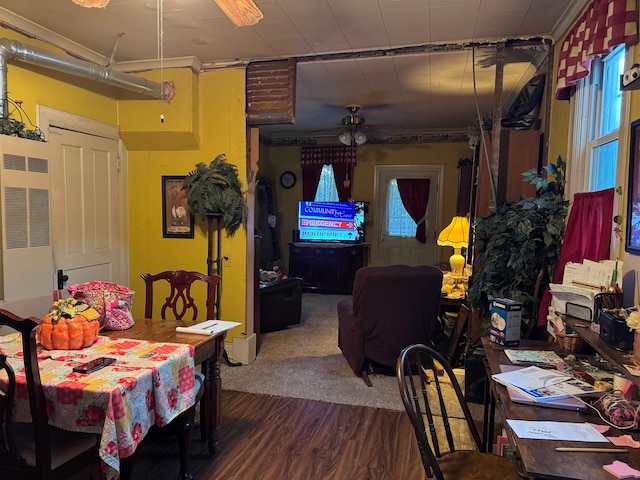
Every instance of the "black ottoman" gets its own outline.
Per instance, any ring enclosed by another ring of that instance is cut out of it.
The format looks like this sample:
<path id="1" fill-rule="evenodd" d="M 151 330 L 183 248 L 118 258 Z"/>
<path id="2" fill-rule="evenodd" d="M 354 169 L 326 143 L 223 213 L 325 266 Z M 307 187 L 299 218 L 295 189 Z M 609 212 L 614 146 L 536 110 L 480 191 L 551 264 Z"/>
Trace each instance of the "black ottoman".
<path id="1" fill-rule="evenodd" d="M 260 333 L 265 333 L 283 329 L 291 325 L 299 324 L 301 319 L 302 287 L 302 278 L 293 277 L 260 284 Z"/>

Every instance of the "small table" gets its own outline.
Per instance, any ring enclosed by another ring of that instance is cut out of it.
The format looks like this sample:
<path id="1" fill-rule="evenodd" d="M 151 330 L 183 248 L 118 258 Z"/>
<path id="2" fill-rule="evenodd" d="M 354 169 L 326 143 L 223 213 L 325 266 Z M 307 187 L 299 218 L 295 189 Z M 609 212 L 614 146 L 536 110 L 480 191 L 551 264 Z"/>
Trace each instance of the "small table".
<path id="1" fill-rule="evenodd" d="M 104 332 L 112 337 L 138 339 L 159 342 L 179 343 L 194 346 L 194 365 L 206 364 L 205 372 L 206 378 L 204 397 L 205 412 L 201 412 L 201 429 L 202 439 L 207 440 L 210 455 L 214 456 L 217 446 L 218 431 L 221 421 L 221 394 L 220 359 L 224 350 L 224 340 L 226 333 L 222 333 L 215 336 L 208 336 L 196 334 L 179 333 L 174 330 L 178 326 L 185 326 L 191 322 L 172 320 L 150 319 L 136 319 L 133 327 L 128 330 Z"/>
<path id="2" fill-rule="evenodd" d="M 618 453 L 556 452 L 555 447 L 616 447 L 610 443 L 591 443 L 526 439 L 517 438 L 507 426 L 508 435 L 511 443 L 517 450 L 528 475 L 534 478 L 590 480 L 612 480 L 612 476 L 603 470 L 603 466 L 617 460 L 623 461 L 636 469 L 640 469 L 640 451 L 630 448 L 628 453 Z M 498 400 L 498 410 L 505 423 L 507 419 L 517 419 L 535 421 L 587 422 L 602 424 L 603 422 L 596 416 L 568 410 L 519 404 L 513 402 L 504 386 L 491 381 L 490 391 Z M 504 352 L 504 348 L 492 343 L 485 336 L 482 340 L 488 363 L 488 375 L 500 372 L 500 365 L 510 364 Z M 548 342 L 538 342 L 528 348 L 553 350 L 556 344 Z M 620 431 L 620 434 L 632 433 L 628 431 Z M 634 433 L 634 439 L 638 440 L 638 435 Z"/>
<path id="3" fill-rule="evenodd" d="M 38 361 L 43 391 L 51 410 L 48 414 L 50 424 L 64 430 L 100 434 L 99 455 L 105 465 L 107 478 L 117 478 L 121 460 L 131 456 L 152 425 L 165 426 L 196 402 L 193 346 L 99 336 L 91 346 L 78 350 L 39 350 Z M 17 333 L 0 338 L 0 352 L 5 353 L 16 374 L 17 389 L 26 387 L 26 377 L 19 373 L 23 368 L 21 335 Z M 116 358 L 116 363 L 89 374 L 72 372 L 73 366 L 99 357 Z M 16 421 L 31 422 L 31 417 L 27 395 L 16 395 L 14 405 L 14 417 Z M 0 382 L 7 378 L 2 376 Z"/>

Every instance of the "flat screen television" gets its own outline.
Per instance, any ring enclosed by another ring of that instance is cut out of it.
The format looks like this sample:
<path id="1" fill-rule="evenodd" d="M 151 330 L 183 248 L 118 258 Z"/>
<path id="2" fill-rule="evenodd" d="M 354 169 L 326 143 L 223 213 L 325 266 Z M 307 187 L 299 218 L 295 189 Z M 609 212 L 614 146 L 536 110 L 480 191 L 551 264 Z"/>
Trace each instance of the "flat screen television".
<path id="1" fill-rule="evenodd" d="M 365 225 L 366 203 L 359 201 L 354 202 L 299 202 L 298 219 L 299 241 L 328 242 L 359 243 L 364 242 L 365 236 Z"/>

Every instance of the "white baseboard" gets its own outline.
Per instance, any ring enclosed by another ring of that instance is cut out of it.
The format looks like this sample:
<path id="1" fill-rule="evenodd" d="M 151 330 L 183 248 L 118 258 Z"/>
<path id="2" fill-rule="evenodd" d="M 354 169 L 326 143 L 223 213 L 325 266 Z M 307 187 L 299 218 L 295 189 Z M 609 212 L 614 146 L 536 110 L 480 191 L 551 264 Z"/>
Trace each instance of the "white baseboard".
<path id="1" fill-rule="evenodd" d="M 231 344 L 225 343 L 225 347 L 231 359 L 237 362 L 247 365 L 253 362 L 256 358 L 256 342 L 257 338 L 256 334 L 252 334 L 244 338 L 233 338 Z"/>

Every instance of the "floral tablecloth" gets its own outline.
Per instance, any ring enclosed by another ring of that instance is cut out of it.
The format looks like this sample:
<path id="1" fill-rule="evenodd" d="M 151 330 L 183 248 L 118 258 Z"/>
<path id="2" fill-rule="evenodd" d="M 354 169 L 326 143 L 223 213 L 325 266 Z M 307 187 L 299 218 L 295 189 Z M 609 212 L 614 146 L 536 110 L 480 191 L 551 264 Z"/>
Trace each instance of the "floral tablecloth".
<path id="1" fill-rule="evenodd" d="M 118 477 L 120 458 L 131 456 L 152 425 L 164 426 L 195 403 L 193 346 L 100 336 L 92 346 L 76 351 L 40 350 L 38 355 L 42 382 L 50 424 L 62 429 L 101 434 L 100 457 L 106 465 L 105 472 L 108 478 Z M 7 355 L 17 377 L 15 421 L 31 421 L 28 404 L 20 333 L 0 336 L 0 352 Z M 116 359 L 116 363 L 89 374 L 72 372 L 74 366 L 98 357 L 111 357 Z M 6 382 L 6 374 L 0 374 L 0 383 Z"/>

